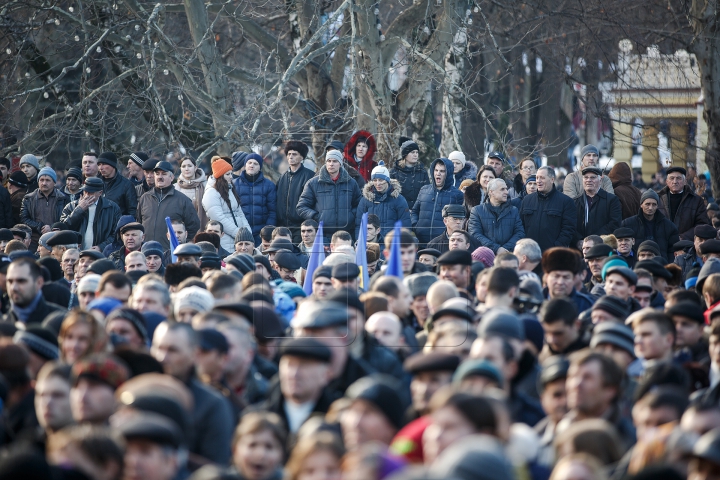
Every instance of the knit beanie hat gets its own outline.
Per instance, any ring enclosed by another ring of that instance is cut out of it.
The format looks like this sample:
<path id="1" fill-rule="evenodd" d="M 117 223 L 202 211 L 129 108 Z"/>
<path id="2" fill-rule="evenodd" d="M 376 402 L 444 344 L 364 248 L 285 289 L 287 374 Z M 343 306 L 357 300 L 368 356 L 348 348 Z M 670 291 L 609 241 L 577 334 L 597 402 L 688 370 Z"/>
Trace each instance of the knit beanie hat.
<path id="1" fill-rule="evenodd" d="M 46 166 L 41 169 L 40 170 L 38 174 L 38 179 L 39 179 L 43 176 L 48 176 L 54 181 L 52 182 L 57 182 L 57 175 L 55 171 L 51 168 Z"/>
<path id="2" fill-rule="evenodd" d="M 465 154 L 459 151 L 452 151 L 448 157 L 451 161 L 456 160 L 460 161 L 463 167 L 466 165 L 466 159 Z"/>
<path id="3" fill-rule="evenodd" d="M 40 326 L 31 326 L 24 330 L 18 330 L 13 337 L 14 344 L 21 344 L 25 346 L 32 352 L 48 360 L 57 360 L 59 357 L 59 349 L 56 335 L 48 329 Z"/>
<path id="4" fill-rule="evenodd" d="M 235 243 L 242 242 L 252 242 L 254 245 L 254 237 L 251 231 L 247 228 L 240 228 L 236 234 L 234 240 Z"/>
<path id="5" fill-rule="evenodd" d="M 590 153 L 594 153 L 595 155 L 599 156 L 599 151 L 596 146 L 589 144 L 587 145 L 586 145 L 582 148 L 580 158 L 582 162 L 583 157 Z"/>
<path id="6" fill-rule="evenodd" d="M 142 339 L 143 343 L 147 344 L 149 338 L 145 319 L 140 312 L 134 309 L 126 307 L 122 307 L 117 309 L 116 309 L 110 313 L 105 320 L 106 324 L 115 319 L 122 319 L 128 321 L 136 330 Z"/>
<path id="7" fill-rule="evenodd" d="M 248 161 L 253 160 L 255 160 L 262 168 L 262 166 L 264 162 L 263 157 L 258 154 L 253 152 L 248 154 L 245 159 L 245 163 L 246 165 Z"/>
<path id="8" fill-rule="evenodd" d="M 398 384 L 393 378 L 383 374 L 375 374 L 361 378 L 350 385 L 346 391 L 346 397 L 352 400 L 363 400 L 369 403 L 385 415 L 387 420 L 399 430 L 403 425 L 403 421 L 405 405 L 399 393 L 400 389 Z"/>
<path id="9" fill-rule="evenodd" d="M 253 257 L 248 254 L 242 253 L 229 257 L 225 260 L 227 264 L 231 265 L 241 272 L 243 274 L 253 273 L 255 270 L 255 261 Z"/>
<path id="10" fill-rule="evenodd" d="M 233 153 L 231 158 L 232 160 L 232 167 L 233 171 L 238 171 L 243 168 L 245 164 L 245 160 L 247 156 L 247 152 L 238 151 Z"/>
<path id="11" fill-rule="evenodd" d="M 110 152 L 104 152 L 99 155 L 97 163 L 100 164 L 106 164 L 112 166 L 116 170 L 118 170 L 118 161 L 117 157 L 114 153 Z"/>
<path id="12" fill-rule="evenodd" d="M 162 258 L 164 253 L 162 246 L 159 242 L 155 241 L 150 241 L 144 243 L 141 248 L 141 251 L 146 257 L 150 255 L 156 255 Z"/>
<path id="13" fill-rule="evenodd" d="M 199 312 L 209 311 L 214 306 L 214 298 L 211 293 L 207 290 L 197 286 L 191 286 L 183 289 L 176 293 L 174 297 L 174 312 L 176 317 L 179 316 L 179 313 L 182 308 L 187 307 L 191 308 Z"/>
<path id="14" fill-rule="evenodd" d="M 385 167 L 384 161 L 380 161 L 376 167 L 372 171 L 371 175 L 371 179 L 378 178 L 390 183 L 390 177 L 389 170 Z"/>
<path id="15" fill-rule="evenodd" d="M 68 171 L 66 175 L 66 179 L 68 177 L 72 177 L 78 179 L 76 180 L 82 181 L 82 172 L 80 168 L 78 167 L 71 167 Z"/>
<path id="16" fill-rule="evenodd" d="M 527 186 L 528 183 L 532 182 L 536 182 L 536 175 L 531 175 L 527 180 L 524 185 Z"/>
<path id="17" fill-rule="evenodd" d="M 213 177 L 217 179 L 223 176 L 226 172 L 232 171 L 233 167 L 226 161 L 221 159 L 214 162 L 212 166 Z"/>
<path id="18" fill-rule="evenodd" d="M 328 160 L 333 159 L 341 163 L 343 163 L 344 160 L 342 152 L 338 150 L 332 150 L 328 152 L 327 151 L 325 158 L 326 163 Z"/>
<path id="19" fill-rule="evenodd" d="M 658 195 L 653 189 L 649 189 L 642 193 L 641 198 L 641 204 L 647 199 L 654 199 L 658 204 L 659 206 L 660 200 Z"/>
<path id="20" fill-rule="evenodd" d="M 9 176 L 9 180 L 7 181 L 11 184 L 21 188 L 28 188 L 29 181 L 25 173 L 19 170 L 12 172 Z"/>
<path id="21" fill-rule="evenodd" d="M 21 157 L 19 164 L 20 167 L 25 164 L 28 164 L 34 167 L 39 171 L 40 169 L 39 161 L 36 156 L 35 156 L 31 154 L 26 154 Z"/>
<path id="22" fill-rule="evenodd" d="M 401 158 L 404 159 L 407 155 L 416 150 L 419 151 L 419 146 L 414 141 L 410 140 L 409 140 L 402 143 L 401 148 Z"/>
<path id="23" fill-rule="evenodd" d="M 487 247 L 482 246 L 477 248 L 476 250 L 472 252 L 472 257 L 473 261 L 481 262 L 486 268 L 491 268 L 493 265 L 495 256 L 492 250 Z"/>

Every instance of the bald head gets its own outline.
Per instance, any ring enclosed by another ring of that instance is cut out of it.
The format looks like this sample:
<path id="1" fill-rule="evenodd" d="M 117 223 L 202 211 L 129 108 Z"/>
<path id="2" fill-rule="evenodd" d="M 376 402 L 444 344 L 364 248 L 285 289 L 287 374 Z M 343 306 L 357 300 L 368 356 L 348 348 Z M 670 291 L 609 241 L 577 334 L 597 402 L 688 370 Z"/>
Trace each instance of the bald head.
<path id="1" fill-rule="evenodd" d="M 394 349 L 399 348 L 402 344 L 402 325 L 399 317 L 393 313 L 389 312 L 379 312 L 370 316 L 365 323 L 365 330 L 372 335 L 383 345 L 389 348 Z"/>
<path id="2" fill-rule="evenodd" d="M 439 280 L 431 285 L 427 293 L 426 298 L 429 310 L 431 315 L 438 310 L 439 310 L 441 305 L 446 301 L 453 298 L 459 297 L 459 292 L 456 286 L 452 282 L 445 280 Z"/>

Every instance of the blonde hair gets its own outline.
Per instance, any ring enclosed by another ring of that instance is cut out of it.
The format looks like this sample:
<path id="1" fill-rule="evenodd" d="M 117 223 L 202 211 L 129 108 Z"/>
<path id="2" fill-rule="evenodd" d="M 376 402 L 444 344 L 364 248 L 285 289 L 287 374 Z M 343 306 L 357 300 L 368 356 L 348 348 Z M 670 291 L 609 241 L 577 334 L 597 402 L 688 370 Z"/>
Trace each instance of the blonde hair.
<path id="1" fill-rule="evenodd" d="M 345 451 L 342 445 L 342 440 L 335 434 L 328 431 L 320 431 L 300 439 L 293 449 L 289 459 L 285 467 L 285 473 L 284 480 L 296 480 L 301 472 L 304 463 L 306 459 L 316 452 L 325 451 L 331 453 L 337 460 L 339 470 Z"/>
<path id="2" fill-rule="evenodd" d="M 70 329 L 77 325 L 86 325 L 90 327 L 90 343 L 86 352 L 80 356 L 83 357 L 92 353 L 99 353 L 104 347 L 107 340 L 107 336 L 105 331 L 96 318 L 86 311 L 80 310 L 73 310 L 66 316 L 61 325 L 58 339 L 61 355 L 62 357 L 62 348 L 64 339 Z"/>

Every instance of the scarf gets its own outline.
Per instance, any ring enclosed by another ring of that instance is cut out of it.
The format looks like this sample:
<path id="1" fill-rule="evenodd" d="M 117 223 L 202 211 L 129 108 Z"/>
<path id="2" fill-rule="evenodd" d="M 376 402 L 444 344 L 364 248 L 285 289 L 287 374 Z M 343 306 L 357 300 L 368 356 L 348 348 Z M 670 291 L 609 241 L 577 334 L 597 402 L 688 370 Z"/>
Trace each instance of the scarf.
<path id="1" fill-rule="evenodd" d="M 23 323 L 27 323 L 31 315 L 35 310 L 37 306 L 42 298 L 42 292 L 39 290 L 35 297 L 30 303 L 27 307 L 20 307 L 19 305 L 12 303 L 12 308 L 17 316 Z"/>

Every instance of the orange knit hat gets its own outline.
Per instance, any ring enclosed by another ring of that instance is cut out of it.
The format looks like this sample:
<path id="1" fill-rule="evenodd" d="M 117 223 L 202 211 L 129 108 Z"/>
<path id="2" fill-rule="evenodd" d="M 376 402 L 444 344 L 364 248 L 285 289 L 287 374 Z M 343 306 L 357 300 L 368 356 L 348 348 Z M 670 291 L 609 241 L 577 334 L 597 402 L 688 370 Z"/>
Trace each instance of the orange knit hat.
<path id="1" fill-rule="evenodd" d="M 226 161 L 221 159 L 216 161 L 212 165 L 212 170 L 214 178 L 219 178 L 229 171 L 232 171 L 232 166 Z"/>

